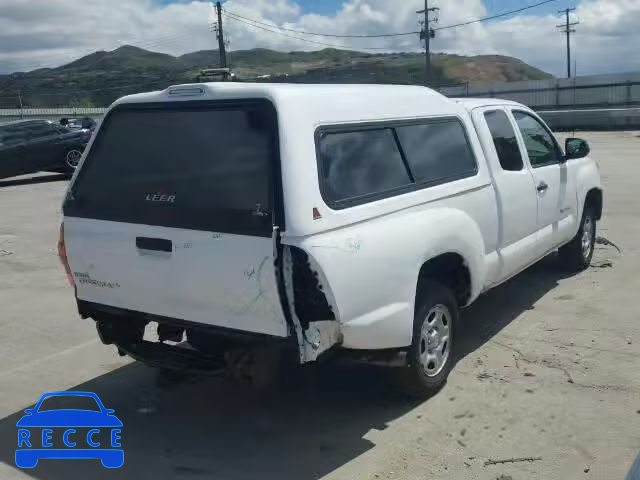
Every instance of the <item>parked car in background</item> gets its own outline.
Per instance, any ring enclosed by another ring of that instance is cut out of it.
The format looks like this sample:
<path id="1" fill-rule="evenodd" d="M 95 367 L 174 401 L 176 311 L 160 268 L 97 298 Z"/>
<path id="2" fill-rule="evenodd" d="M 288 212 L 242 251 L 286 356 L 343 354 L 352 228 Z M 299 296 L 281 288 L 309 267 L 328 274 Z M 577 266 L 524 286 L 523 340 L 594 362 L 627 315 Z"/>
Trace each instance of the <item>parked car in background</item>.
<path id="1" fill-rule="evenodd" d="M 72 130 L 85 130 L 92 131 L 96 129 L 97 123 L 95 120 L 89 117 L 84 117 L 80 118 L 62 118 L 59 124 Z"/>
<path id="2" fill-rule="evenodd" d="M 0 125 L 0 179 L 44 170 L 71 173 L 75 170 L 91 135 L 90 130 L 74 130 L 46 120 L 24 120 Z"/>

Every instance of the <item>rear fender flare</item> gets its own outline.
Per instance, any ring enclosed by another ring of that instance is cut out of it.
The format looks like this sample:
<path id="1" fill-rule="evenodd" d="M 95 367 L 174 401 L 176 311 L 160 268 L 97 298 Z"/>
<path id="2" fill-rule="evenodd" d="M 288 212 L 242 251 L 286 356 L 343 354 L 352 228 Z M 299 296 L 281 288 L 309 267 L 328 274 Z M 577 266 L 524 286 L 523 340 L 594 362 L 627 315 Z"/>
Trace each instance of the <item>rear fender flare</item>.
<path id="1" fill-rule="evenodd" d="M 425 249 L 416 271 L 416 283 L 423 264 L 443 254 L 453 253 L 462 257 L 465 267 L 469 270 L 470 282 L 470 293 L 469 298 L 465 305 L 470 304 L 482 292 L 487 271 L 485 257 L 485 241 L 478 225 L 470 216 L 460 210 L 450 209 L 442 209 L 438 215 L 433 215 L 429 225 L 429 230 L 436 232 L 425 244 Z"/>

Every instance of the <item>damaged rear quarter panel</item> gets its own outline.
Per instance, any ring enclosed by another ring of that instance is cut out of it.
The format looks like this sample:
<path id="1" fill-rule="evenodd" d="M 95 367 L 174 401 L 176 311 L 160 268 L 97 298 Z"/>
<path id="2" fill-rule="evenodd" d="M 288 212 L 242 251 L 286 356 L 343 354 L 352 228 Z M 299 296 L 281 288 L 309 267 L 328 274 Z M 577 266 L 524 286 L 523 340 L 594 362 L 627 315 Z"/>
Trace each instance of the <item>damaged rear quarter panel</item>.
<path id="1" fill-rule="evenodd" d="M 402 348 L 411 345 L 417 280 L 421 265 L 429 259 L 443 253 L 454 252 L 462 255 L 469 267 L 473 285 L 482 285 L 484 273 L 484 243 L 478 226 L 469 215 L 457 209 L 423 205 L 415 208 L 376 218 L 342 228 L 301 238 L 283 237 L 283 242 L 306 251 L 333 309 L 340 329 L 342 344 L 345 348 L 364 349 Z"/>

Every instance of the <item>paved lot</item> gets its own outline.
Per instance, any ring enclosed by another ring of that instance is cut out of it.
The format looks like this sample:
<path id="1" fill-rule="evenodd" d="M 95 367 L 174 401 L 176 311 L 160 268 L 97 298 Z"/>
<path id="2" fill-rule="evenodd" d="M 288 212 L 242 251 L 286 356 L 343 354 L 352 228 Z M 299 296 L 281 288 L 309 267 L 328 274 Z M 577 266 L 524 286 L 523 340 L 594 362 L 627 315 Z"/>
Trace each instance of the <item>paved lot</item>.
<path id="1" fill-rule="evenodd" d="M 98 342 L 92 322 L 79 319 L 55 251 L 60 203 L 66 184 L 60 177 L 46 175 L 14 181 L 0 181 L 0 458 L 0 478 L 77 479 L 92 478 L 182 478 L 335 480 L 452 478 L 457 479 L 622 479 L 640 448 L 640 246 L 640 215 L 637 188 L 640 175 L 640 138 L 635 132 L 580 134 L 590 141 L 595 157 L 601 162 L 605 188 L 605 214 L 598 233 L 620 247 L 622 255 L 609 245 L 598 245 L 592 269 L 574 276 L 563 275 L 551 257 L 483 297 L 464 313 L 459 360 L 444 391 L 424 402 L 406 402 L 391 395 L 376 369 L 314 370 L 295 387 L 262 399 L 246 388 L 208 379 L 156 389 L 152 370 L 122 358 Z M 95 391 L 124 423 L 125 466 L 117 471 L 106 470 L 96 461 L 42 461 L 35 470 L 19 471 L 12 465 L 17 433 L 15 423 L 43 392 L 71 388 Z M 538 456 L 537 461 L 486 465 L 485 461 Z"/>

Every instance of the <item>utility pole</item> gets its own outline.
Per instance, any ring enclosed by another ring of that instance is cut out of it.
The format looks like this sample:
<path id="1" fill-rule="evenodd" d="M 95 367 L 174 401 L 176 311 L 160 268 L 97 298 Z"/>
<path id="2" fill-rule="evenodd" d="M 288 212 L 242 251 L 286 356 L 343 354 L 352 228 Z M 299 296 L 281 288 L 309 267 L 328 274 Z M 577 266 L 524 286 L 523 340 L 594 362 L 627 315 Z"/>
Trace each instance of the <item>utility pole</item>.
<path id="1" fill-rule="evenodd" d="M 20 111 L 20 118 L 23 119 L 23 104 L 22 100 L 21 89 L 19 89 L 18 92 L 18 96 Z"/>
<path id="2" fill-rule="evenodd" d="M 567 9 L 557 11 L 560 13 L 564 13 L 566 19 L 565 24 L 557 25 L 557 27 L 562 29 L 561 32 L 566 34 L 566 41 L 567 63 L 567 78 L 571 78 L 571 58 L 570 35 L 577 31 L 571 27 L 580 23 L 576 21 L 572 23 L 570 21 L 570 13 L 576 9 L 574 8 L 565 8 Z"/>
<path id="3" fill-rule="evenodd" d="M 422 28 L 420 32 L 420 39 L 425 41 L 425 85 L 428 85 L 432 75 L 431 59 L 430 54 L 430 40 L 435 37 L 435 30 L 430 27 L 431 22 L 437 23 L 437 17 L 431 20 L 430 15 L 431 12 L 436 12 L 440 9 L 437 7 L 428 7 L 428 0 L 424 0 L 424 9 L 416 12 L 418 14 L 424 14 L 424 20 L 421 22 Z"/>
<path id="4" fill-rule="evenodd" d="M 215 5 L 216 10 L 217 14 L 217 23 L 216 30 L 219 49 L 220 63 L 221 68 L 227 68 L 226 47 L 224 37 L 222 18 L 222 9 L 220 1 L 217 1 Z"/>

